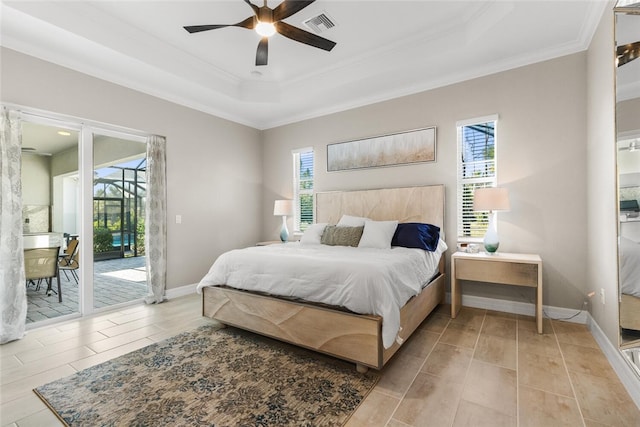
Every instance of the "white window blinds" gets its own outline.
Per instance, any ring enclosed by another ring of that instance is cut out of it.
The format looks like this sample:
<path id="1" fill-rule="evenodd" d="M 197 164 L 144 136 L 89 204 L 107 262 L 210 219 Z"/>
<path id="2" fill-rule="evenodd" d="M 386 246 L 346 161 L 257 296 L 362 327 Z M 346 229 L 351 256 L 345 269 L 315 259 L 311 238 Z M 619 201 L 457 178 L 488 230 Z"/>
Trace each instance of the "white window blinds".
<path id="1" fill-rule="evenodd" d="M 294 176 L 294 207 L 295 211 L 294 218 L 294 231 L 301 232 L 314 222 L 314 202 L 313 198 L 314 184 L 314 153 L 312 148 L 305 148 L 307 149 L 296 150 L 292 152 L 293 156 Z"/>
<path id="2" fill-rule="evenodd" d="M 485 234 L 488 224 L 488 217 L 486 212 L 473 212 L 473 197 L 475 189 L 496 186 L 496 130 L 497 116 L 490 116 L 457 123 L 458 144 L 457 197 L 457 233 L 459 239 L 472 238 L 480 238 Z"/>

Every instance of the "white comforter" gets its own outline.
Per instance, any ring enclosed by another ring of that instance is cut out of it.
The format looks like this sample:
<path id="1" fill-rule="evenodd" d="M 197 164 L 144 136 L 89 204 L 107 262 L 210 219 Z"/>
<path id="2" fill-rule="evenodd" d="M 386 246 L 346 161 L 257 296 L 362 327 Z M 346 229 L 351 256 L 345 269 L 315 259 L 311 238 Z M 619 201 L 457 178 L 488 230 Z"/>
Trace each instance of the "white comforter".
<path id="1" fill-rule="evenodd" d="M 632 295 L 636 297 L 640 297 L 640 243 L 634 241 L 621 236 L 620 241 L 620 274 L 621 292 L 624 294 Z"/>
<path id="2" fill-rule="evenodd" d="M 359 314 L 377 314 L 383 317 L 383 344 L 386 349 L 394 343 L 400 327 L 400 309 L 412 296 L 417 295 L 437 271 L 441 254 L 448 248 L 442 239 L 436 252 L 396 247 L 389 249 L 374 249 L 339 246 L 314 245 L 310 246 L 297 243 L 280 244 L 235 250 L 223 254 L 215 261 L 210 270 L 198 285 L 198 293 L 205 286 L 225 285 L 235 288 L 263 292 L 275 295 L 300 298 L 309 301 L 341 306 Z"/>

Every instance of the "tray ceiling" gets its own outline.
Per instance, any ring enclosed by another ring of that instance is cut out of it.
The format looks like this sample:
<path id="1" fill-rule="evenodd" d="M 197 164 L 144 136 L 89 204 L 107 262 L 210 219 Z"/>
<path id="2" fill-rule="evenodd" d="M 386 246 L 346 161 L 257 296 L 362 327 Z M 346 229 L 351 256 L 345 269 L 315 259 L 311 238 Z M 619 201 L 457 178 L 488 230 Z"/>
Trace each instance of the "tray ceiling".
<path id="1" fill-rule="evenodd" d="M 254 63 L 259 36 L 249 29 L 225 28 L 194 34 L 187 33 L 182 27 L 186 25 L 236 23 L 250 16 L 252 10 L 241 0 L 225 1 L 2 1 L 0 42 L 3 46 L 170 101 L 260 129 L 269 128 L 425 90 L 581 51 L 587 48 L 607 2 L 603 1 L 343 1 L 319 0 L 286 20 L 290 24 L 307 30 L 302 21 L 325 12 L 337 25 L 321 33 L 322 37 L 335 41 L 337 45 L 330 53 L 304 45 L 275 34 L 269 41 L 269 65 L 257 68 Z M 278 0 L 268 2 L 269 7 L 277 7 Z"/>

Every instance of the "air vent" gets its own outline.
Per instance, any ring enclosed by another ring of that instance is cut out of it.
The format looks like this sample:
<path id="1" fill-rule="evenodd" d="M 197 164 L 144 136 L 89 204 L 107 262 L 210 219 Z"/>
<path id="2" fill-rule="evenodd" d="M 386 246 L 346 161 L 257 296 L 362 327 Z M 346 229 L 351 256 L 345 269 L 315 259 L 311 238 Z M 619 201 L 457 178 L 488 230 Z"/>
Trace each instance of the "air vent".
<path id="1" fill-rule="evenodd" d="M 322 33 L 336 26 L 335 21 L 326 14 L 326 12 L 323 12 L 320 14 L 303 21 L 303 25 L 315 33 L 318 34 Z"/>

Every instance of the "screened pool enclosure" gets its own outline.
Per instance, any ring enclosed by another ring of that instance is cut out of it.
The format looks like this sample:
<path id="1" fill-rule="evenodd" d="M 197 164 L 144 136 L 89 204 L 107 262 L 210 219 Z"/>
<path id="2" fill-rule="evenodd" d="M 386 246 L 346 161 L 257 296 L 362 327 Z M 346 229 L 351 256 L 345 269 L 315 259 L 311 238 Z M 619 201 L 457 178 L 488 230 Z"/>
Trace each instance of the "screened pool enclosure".
<path id="1" fill-rule="evenodd" d="M 93 221 L 94 243 L 94 260 L 100 260 L 132 256 L 136 257 L 144 255 L 145 210 L 146 184 L 146 157 L 106 167 L 95 169 L 94 174 Z"/>

